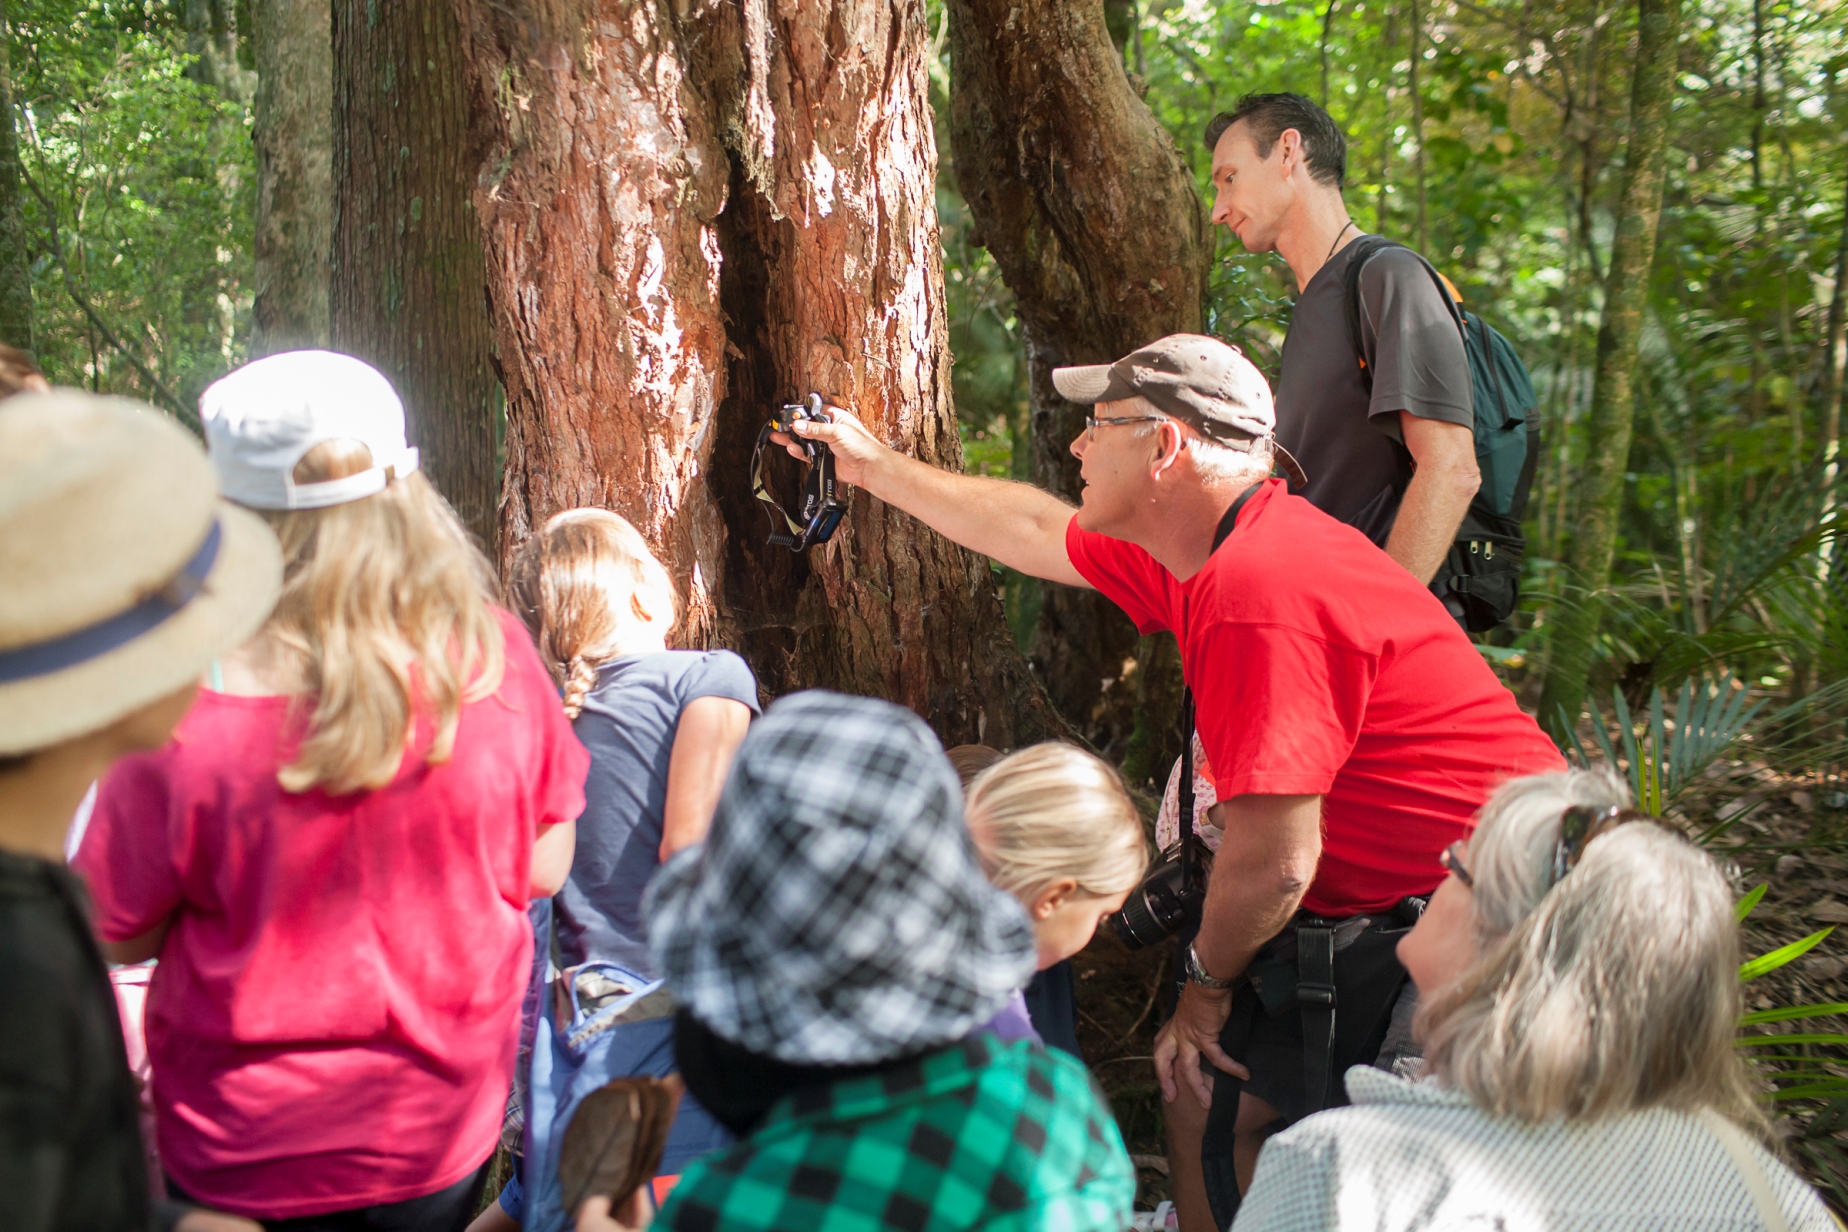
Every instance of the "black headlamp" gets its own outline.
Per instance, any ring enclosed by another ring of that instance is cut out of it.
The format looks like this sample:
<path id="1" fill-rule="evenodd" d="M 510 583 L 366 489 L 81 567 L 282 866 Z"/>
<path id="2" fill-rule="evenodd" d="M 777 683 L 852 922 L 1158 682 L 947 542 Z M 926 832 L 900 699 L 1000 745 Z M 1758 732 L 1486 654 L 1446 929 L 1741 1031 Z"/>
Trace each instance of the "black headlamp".
<path id="1" fill-rule="evenodd" d="M 828 445 L 796 436 L 791 429 L 797 420 L 831 422 L 820 394 L 811 392 L 805 403 L 783 405 L 761 430 L 754 449 L 751 476 L 752 495 L 766 506 L 772 523 L 768 543 L 799 551 L 828 541 L 847 511 L 846 501 L 837 496 L 832 454 Z M 773 432 L 783 432 L 801 444 L 809 463 L 797 516 L 792 516 L 771 493 L 764 479 L 764 453 Z"/>

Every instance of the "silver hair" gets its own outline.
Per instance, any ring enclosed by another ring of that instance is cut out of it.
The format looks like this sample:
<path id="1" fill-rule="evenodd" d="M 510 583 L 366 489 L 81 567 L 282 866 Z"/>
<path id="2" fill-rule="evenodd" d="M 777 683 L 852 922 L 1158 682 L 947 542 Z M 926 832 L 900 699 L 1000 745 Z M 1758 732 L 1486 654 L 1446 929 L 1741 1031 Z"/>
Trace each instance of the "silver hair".
<path id="1" fill-rule="evenodd" d="M 1513 780 L 1498 790 L 1480 812 L 1478 824 L 1467 845 L 1466 865 L 1472 878 L 1479 943 L 1486 946 L 1507 935 L 1534 910 L 1550 886 L 1553 861 L 1565 810 L 1577 806 L 1598 810 L 1631 805 L 1631 793 L 1625 781 L 1609 765 L 1600 763 L 1592 768 L 1529 776 Z"/>
<path id="2" fill-rule="evenodd" d="M 1537 776 L 1508 785 L 1491 802 L 1468 852 L 1486 936 L 1493 936 L 1500 920 L 1513 921 L 1464 977 L 1419 1010 L 1429 1072 L 1486 1111 L 1532 1124 L 1555 1120 L 1598 1120 L 1658 1106 L 1691 1113 L 1710 1108 L 1770 1142 L 1749 1069 L 1733 1041 L 1741 1006 L 1739 938 L 1730 888 L 1717 863 L 1682 836 L 1649 820 L 1620 825 L 1589 842 L 1577 866 L 1548 888 L 1562 809 L 1573 803 L 1606 808 L 1628 795 L 1606 769 Z"/>
<path id="3" fill-rule="evenodd" d="M 1210 484 L 1215 486 L 1236 484 L 1242 488 L 1270 477 L 1274 463 L 1274 452 L 1269 441 L 1254 442 L 1249 451 L 1201 436 L 1183 434 L 1182 440 L 1192 459 L 1195 470 Z M 1136 406 L 1136 412 L 1158 415 L 1165 421 L 1182 423 L 1139 395 L 1122 402 Z M 1159 422 L 1141 426 L 1140 435 L 1146 436 L 1160 430 Z"/>

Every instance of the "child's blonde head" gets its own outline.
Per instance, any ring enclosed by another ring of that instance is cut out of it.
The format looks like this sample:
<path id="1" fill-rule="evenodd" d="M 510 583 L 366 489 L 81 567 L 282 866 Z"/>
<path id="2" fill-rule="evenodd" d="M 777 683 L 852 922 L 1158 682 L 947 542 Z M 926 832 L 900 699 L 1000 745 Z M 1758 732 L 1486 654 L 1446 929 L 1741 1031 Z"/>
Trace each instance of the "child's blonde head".
<path id="1" fill-rule="evenodd" d="M 285 566 L 283 592 L 261 635 L 293 662 L 314 705 L 300 748 L 278 778 L 293 793 L 319 788 L 335 794 L 382 787 L 394 780 L 410 743 L 418 710 L 426 711 L 435 725 L 426 762 L 440 765 L 452 754 L 462 704 L 491 695 L 503 677 L 504 647 L 495 609 L 496 588 L 490 565 L 454 513 L 419 470 L 362 499 L 321 508 L 263 513 L 281 544 Z M 360 473 L 374 465 L 370 450 L 355 440 L 327 440 L 308 451 L 293 469 L 297 484 L 324 482 Z"/>
<path id="2" fill-rule="evenodd" d="M 1106 762 L 1069 744 L 1051 742 L 1028 747 L 1003 758 L 979 774 L 967 790 L 966 815 L 992 882 L 1027 904 L 1054 882 L 1071 881 L 1079 894 L 1107 898 L 1121 895 L 1140 883 L 1147 865 L 1147 847 L 1142 822 L 1119 776 Z"/>
<path id="3" fill-rule="evenodd" d="M 566 713 L 575 719 L 595 682 L 598 665 L 621 655 L 661 647 L 676 621 L 675 591 L 670 577 L 631 522 L 610 511 L 583 507 L 557 514 L 521 547 L 512 565 L 509 586 L 514 605 L 534 636 L 545 663 L 563 690 Z"/>

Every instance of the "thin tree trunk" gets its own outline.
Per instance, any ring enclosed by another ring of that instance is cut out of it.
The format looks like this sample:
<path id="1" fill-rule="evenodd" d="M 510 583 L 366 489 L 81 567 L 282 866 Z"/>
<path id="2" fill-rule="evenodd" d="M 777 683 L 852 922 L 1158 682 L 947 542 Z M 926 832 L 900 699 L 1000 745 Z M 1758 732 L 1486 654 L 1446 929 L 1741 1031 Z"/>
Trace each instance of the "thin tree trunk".
<path id="1" fill-rule="evenodd" d="M 1333 26 L 1338 6 L 1338 0 L 1328 0 L 1323 19 L 1319 48 L 1320 77 L 1321 89 L 1320 100 L 1324 110 L 1328 108 L 1330 65 L 1330 44 Z"/>
<path id="2" fill-rule="evenodd" d="M 1826 520 L 1835 507 L 1835 485 L 1838 478 L 1841 418 L 1845 371 L 1848 367 L 1848 168 L 1845 167 L 1843 213 L 1834 273 L 1834 283 L 1827 323 L 1827 345 L 1823 378 L 1820 384 L 1822 455 L 1826 461 L 1822 512 Z M 1827 578 L 1834 553 L 1834 541 L 1830 538 L 1822 547 L 1822 577 Z"/>
<path id="3" fill-rule="evenodd" d="M 1562 722 L 1575 722 L 1584 698 L 1602 611 L 1599 593 L 1608 580 L 1615 545 L 1635 410 L 1634 374 L 1659 224 L 1680 18 L 1680 0 L 1639 0 L 1638 43 L 1633 71 L 1630 119 L 1617 225 L 1606 279 L 1585 459 L 1582 466 L 1578 517 L 1565 562 L 1570 580 L 1581 589 L 1577 601 L 1563 606 L 1555 625 L 1540 709 L 1540 720 L 1556 731 Z"/>
<path id="4" fill-rule="evenodd" d="M 10 36 L 4 1 L 0 0 L 0 340 L 30 354 L 34 353 L 32 290 L 24 220 L 15 110 L 11 90 L 8 48 Z"/>
<path id="5" fill-rule="evenodd" d="M 983 240 L 1014 295 L 1027 344 L 1033 482 L 1076 502 L 1083 487 L 1068 446 L 1081 429 L 1085 410 L 1058 399 L 1049 379 L 1053 366 L 1109 362 L 1163 335 L 1200 330 L 1210 249 L 1206 221 L 1187 163 L 1126 76 L 1098 0 L 948 0 L 953 147 L 956 177 Z M 1137 637 L 1128 619 L 1094 592 L 1049 586 L 1031 649 L 1032 662 L 1063 712 L 1081 724 L 1096 711 L 1107 682 L 1117 681 L 1137 653 Z M 1129 733 L 1092 729 L 1101 746 Z M 1159 716 L 1164 729 L 1173 725 L 1172 713 Z"/>
<path id="6" fill-rule="evenodd" d="M 334 0 L 332 12 L 334 210 L 331 247 L 330 334 L 333 347 L 371 362 L 392 380 L 405 403 L 413 442 L 422 450 L 425 471 L 473 531 L 491 544 L 495 533 L 494 414 L 497 382 L 492 363 L 480 230 L 470 200 L 475 168 L 466 155 L 468 105 L 454 12 L 444 0 Z"/>
<path id="7" fill-rule="evenodd" d="M 1418 0 L 1410 0 L 1410 46 L 1408 84 L 1410 90 L 1415 158 L 1414 162 L 1416 201 L 1416 237 L 1420 253 L 1428 248 L 1426 160 L 1420 66 L 1423 46 L 1423 19 Z"/>
<path id="8" fill-rule="evenodd" d="M 187 52 L 195 58 L 185 71 L 188 77 L 215 88 L 223 97 L 240 103 L 251 99 L 257 84 L 254 72 L 240 63 L 240 32 L 238 26 L 235 0 L 181 0 L 181 13 L 187 36 Z"/>
<path id="9" fill-rule="evenodd" d="M 252 6 L 254 51 L 258 68 L 253 134 L 258 170 L 252 357 L 294 349 L 327 347 L 329 339 L 329 263 L 333 206 L 331 6 L 326 0 L 254 0 Z"/>
<path id="10" fill-rule="evenodd" d="M 851 408 L 888 443 L 936 465 L 961 469 L 950 391 L 927 73 L 928 44 L 922 0 L 834 0 L 773 9 L 765 0 L 691 0 L 679 9 L 651 0 L 572 0 L 543 6 L 460 0 L 475 125 L 476 199 L 487 243 L 495 328 L 508 384 L 509 451 L 503 551 L 555 510 L 584 502 L 609 504 L 635 519 L 673 569 L 687 599 L 682 644 L 730 644 L 744 651 L 771 694 L 817 685 L 894 698 L 927 716 L 945 740 L 1008 744 L 1065 730 L 1010 642 L 988 565 L 860 491 L 833 543 L 798 556 L 765 543 L 766 518 L 747 485 L 752 444 L 772 407 L 816 390 Z"/>

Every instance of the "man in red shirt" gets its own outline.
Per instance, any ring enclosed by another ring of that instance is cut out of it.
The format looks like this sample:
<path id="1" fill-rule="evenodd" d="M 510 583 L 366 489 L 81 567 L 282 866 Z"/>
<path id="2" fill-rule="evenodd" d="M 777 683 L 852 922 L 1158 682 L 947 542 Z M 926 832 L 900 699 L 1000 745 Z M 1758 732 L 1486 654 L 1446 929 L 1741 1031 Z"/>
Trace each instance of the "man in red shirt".
<path id="1" fill-rule="evenodd" d="M 1267 1133 L 1327 1103 L 1345 1102 L 1337 1080 L 1312 1093 L 1297 998 L 1294 916 L 1369 922 L 1334 928 L 1332 1074 L 1374 1059 L 1405 980 L 1393 954 L 1394 912 L 1441 881 L 1440 852 L 1472 829 L 1474 813 L 1507 778 L 1559 768 L 1564 762 L 1431 593 L 1361 533 L 1334 520 L 1269 477 L 1275 455 L 1300 483 L 1300 467 L 1274 447 L 1271 389 L 1238 350 L 1210 337 L 1174 334 L 1111 365 L 1054 370 L 1062 397 L 1098 408 L 1072 446 L 1086 487 L 1078 510 L 1029 485 L 942 471 L 884 447 L 850 414 L 795 425 L 797 434 L 832 447 L 839 477 L 916 516 L 950 539 L 1036 577 L 1101 590 L 1148 632 L 1176 633 L 1224 828 L 1197 936 L 1185 952 L 1187 980 L 1154 1057 L 1166 1101 L 1175 1194 L 1184 1229 L 1226 1226 Z"/>

